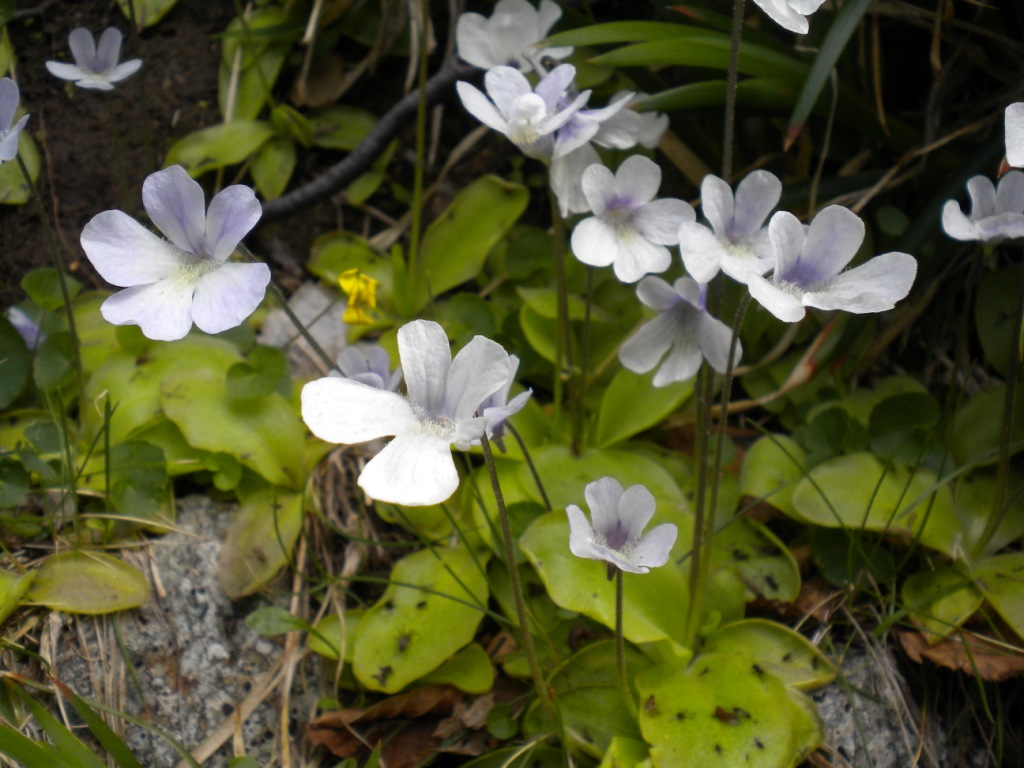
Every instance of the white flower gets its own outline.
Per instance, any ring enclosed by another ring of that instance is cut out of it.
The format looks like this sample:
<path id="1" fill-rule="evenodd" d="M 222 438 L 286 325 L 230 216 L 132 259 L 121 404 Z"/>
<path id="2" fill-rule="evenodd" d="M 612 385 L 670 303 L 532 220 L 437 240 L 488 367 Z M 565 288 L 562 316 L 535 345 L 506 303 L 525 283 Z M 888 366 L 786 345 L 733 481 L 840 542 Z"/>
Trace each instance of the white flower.
<path id="1" fill-rule="evenodd" d="M 175 340 L 185 337 L 193 322 L 206 333 L 218 333 L 238 325 L 255 310 L 263 297 L 271 274 L 266 264 L 232 263 L 228 261 L 241 239 L 251 230 L 261 215 L 261 206 L 250 188 L 238 185 L 226 187 L 212 199 L 207 213 L 203 190 L 179 165 L 151 174 L 143 184 L 143 203 L 151 220 L 170 242 L 159 238 L 122 211 L 114 210 L 97 214 L 83 229 L 80 243 L 99 274 L 110 283 L 127 288 L 109 297 L 100 308 L 104 318 L 114 325 L 137 324 L 150 340 Z"/>
<path id="2" fill-rule="evenodd" d="M 401 367 L 391 370 L 390 365 L 390 358 L 386 350 L 376 344 L 357 344 L 344 348 L 337 356 L 337 360 L 339 372 L 332 371 L 329 375 L 350 379 L 374 388 L 393 392 L 397 391 L 403 375 Z"/>
<path id="3" fill-rule="evenodd" d="M 19 107 L 20 97 L 18 86 L 9 78 L 0 78 L 0 163 L 11 161 L 17 156 L 19 135 L 29 118 L 27 114 L 21 117 L 16 124 L 13 124 L 15 115 Z"/>
<path id="4" fill-rule="evenodd" d="M 653 495 L 642 485 L 635 485 L 624 491 L 620 483 L 609 476 L 586 485 L 585 497 L 591 513 L 593 526 L 578 506 L 570 504 L 566 509 L 570 526 L 570 551 L 578 557 L 603 561 L 624 571 L 645 574 L 653 567 L 658 567 L 665 564 L 678 533 L 676 525 L 669 523 L 659 525 L 643 536 L 643 529 L 654 515 L 655 503 Z"/>
<path id="5" fill-rule="evenodd" d="M 1003 240 L 1024 236 L 1024 173 L 1010 170 L 1000 181 L 997 188 L 988 177 L 977 175 L 968 180 L 967 187 L 971 202 L 971 212 L 969 217 L 964 214 L 958 202 L 954 200 L 946 201 L 942 211 L 942 226 L 948 236 L 961 241 L 978 240 L 985 243 L 996 243 Z"/>
<path id="6" fill-rule="evenodd" d="M 760 275 L 751 274 L 747 284 L 751 296 L 783 322 L 797 322 L 805 316 L 805 306 L 826 310 L 841 310 L 859 314 L 879 312 L 890 309 L 908 294 L 916 274 L 916 260 L 906 253 L 893 252 L 877 256 L 865 263 L 846 272 L 842 271 L 859 249 L 865 234 L 864 224 L 856 214 L 841 206 L 829 206 L 818 213 L 807 230 L 793 214 L 786 212 L 775 213 L 769 224 L 769 233 L 775 261 L 771 282 Z"/>
<path id="7" fill-rule="evenodd" d="M 457 90 L 465 108 L 483 123 L 507 136 L 526 155 L 547 162 L 584 144 L 590 137 L 578 132 L 556 141 L 555 132 L 571 120 L 589 99 L 590 91 L 584 91 L 570 100 L 565 98 L 575 76 L 575 68 L 567 64 L 558 67 L 540 81 L 535 91 L 520 70 L 505 66 L 497 66 L 487 71 L 484 80 L 487 97 L 474 86 L 463 81 L 457 82 Z"/>
<path id="8" fill-rule="evenodd" d="M 532 390 L 523 391 L 509 402 L 508 397 L 517 372 L 520 361 L 516 355 L 509 355 L 511 370 L 508 380 L 501 388 L 483 400 L 478 409 L 486 421 L 486 432 L 487 438 L 495 443 L 501 452 L 505 452 L 503 441 L 506 421 L 525 407 L 532 394 Z"/>
<path id="9" fill-rule="evenodd" d="M 490 19 L 476 13 L 464 13 L 459 17 L 456 28 L 456 45 L 459 56 L 468 63 L 484 70 L 501 65 L 510 66 L 525 72 L 533 70 L 529 57 L 562 59 L 571 54 L 574 49 L 567 47 L 535 49 L 535 44 L 545 38 L 563 11 L 553 0 L 542 0 L 538 9 L 525 0 L 498 0 Z"/>
<path id="10" fill-rule="evenodd" d="M 658 277 L 647 277 L 637 285 L 637 296 L 646 306 L 659 310 L 659 314 L 645 324 L 621 346 L 619 358 L 625 368 L 636 373 L 645 373 L 653 369 L 667 352 L 670 352 L 653 378 L 654 387 L 660 387 L 691 379 L 698 371 L 702 360 L 706 359 L 715 371 L 722 373 L 726 371 L 732 332 L 729 327 L 705 311 L 706 287 L 687 277 L 679 278 L 673 286 Z M 743 353 L 738 341 L 733 366 L 737 365 Z"/>
<path id="11" fill-rule="evenodd" d="M 724 180 L 712 175 L 705 176 L 701 188 L 701 202 L 703 215 L 710 223 L 712 229 L 696 222 L 684 222 L 679 229 L 680 252 L 686 269 L 696 282 L 707 283 L 721 270 L 737 281 L 746 283 L 747 273 L 765 274 L 771 267 L 771 251 L 765 221 L 781 197 L 782 185 L 778 178 L 766 171 L 751 172 L 738 186 L 734 198 L 732 190 Z"/>
<path id="12" fill-rule="evenodd" d="M 809 23 L 806 16 L 812 14 L 823 4 L 824 0 L 754 0 L 773 20 L 786 29 L 799 34 L 806 34 L 809 30 Z"/>
<path id="13" fill-rule="evenodd" d="M 113 84 L 127 78 L 136 72 L 142 65 L 140 58 L 118 63 L 122 38 L 121 32 L 113 27 L 107 29 L 101 34 L 98 47 L 92 34 L 88 29 L 80 27 L 72 31 L 69 36 L 69 45 L 75 64 L 47 61 L 46 66 L 49 72 L 59 78 L 72 81 L 81 88 L 104 90 L 113 90 Z"/>
<path id="14" fill-rule="evenodd" d="M 596 215 L 580 222 L 571 236 L 572 251 L 581 262 L 594 266 L 613 266 L 617 279 L 632 284 L 648 273 L 665 271 L 671 265 L 671 254 L 665 246 L 678 244 L 678 226 L 685 220 L 695 220 L 695 213 L 688 203 L 675 199 L 653 200 L 661 181 L 661 169 L 656 163 L 640 155 L 634 155 L 625 160 L 614 175 L 608 168 L 599 164 L 591 165 L 582 175 L 582 188 L 590 208 Z"/>
<path id="15" fill-rule="evenodd" d="M 1006 153 L 1007 161 L 1011 166 L 1024 166 L 1024 101 L 1009 105 L 1005 110 L 1004 118 Z"/>
<path id="16" fill-rule="evenodd" d="M 572 213 L 585 213 L 591 210 L 583 190 L 582 179 L 585 170 L 593 165 L 601 163 L 601 158 L 590 143 L 586 142 L 580 147 L 553 161 L 550 166 L 549 183 L 557 198 L 562 217 L 566 218 Z"/>
<path id="17" fill-rule="evenodd" d="M 395 438 L 365 465 L 357 483 L 370 497 L 382 501 L 413 506 L 438 504 L 449 498 L 458 487 L 459 477 L 451 452 L 451 446 L 464 450 L 481 437 L 487 426 L 487 418 L 476 415 L 483 401 L 506 384 L 513 372 L 507 352 L 495 342 L 478 335 L 452 359 L 448 340 L 440 324 L 420 319 L 398 329 L 398 344 L 401 363 L 407 383 L 407 397 L 349 379 L 329 377 L 310 382 L 302 390 L 302 417 L 313 433 L 326 441 L 346 444 L 361 443 L 388 436 Z"/>
<path id="18" fill-rule="evenodd" d="M 625 96 L 627 101 L 626 107 L 604 122 L 594 139 L 595 143 L 605 146 L 614 146 L 607 143 L 607 136 L 613 132 L 621 133 L 629 137 L 628 146 L 615 148 L 629 148 L 638 144 L 647 149 L 655 149 L 659 144 L 662 136 L 669 126 L 669 115 L 653 111 L 647 112 L 636 112 L 635 108 L 649 98 L 648 94 L 619 91 L 612 98 L 613 105 Z"/>
<path id="19" fill-rule="evenodd" d="M 6 314 L 7 319 L 23 339 L 28 349 L 32 351 L 36 350 L 43 341 L 47 338 L 47 334 L 42 330 L 38 321 L 34 321 L 26 312 L 19 308 L 12 306 L 7 309 Z"/>

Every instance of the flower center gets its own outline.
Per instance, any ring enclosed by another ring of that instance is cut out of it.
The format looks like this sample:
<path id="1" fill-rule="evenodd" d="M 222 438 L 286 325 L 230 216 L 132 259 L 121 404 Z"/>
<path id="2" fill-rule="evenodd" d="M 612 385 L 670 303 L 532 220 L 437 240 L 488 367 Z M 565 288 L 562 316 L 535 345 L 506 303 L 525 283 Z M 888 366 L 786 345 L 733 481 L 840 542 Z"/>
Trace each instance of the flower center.
<path id="1" fill-rule="evenodd" d="M 196 284 L 205 275 L 216 270 L 221 266 L 220 262 L 208 256 L 193 253 L 177 249 L 179 260 L 179 266 L 171 278 L 176 285 L 183 287 Z"/>

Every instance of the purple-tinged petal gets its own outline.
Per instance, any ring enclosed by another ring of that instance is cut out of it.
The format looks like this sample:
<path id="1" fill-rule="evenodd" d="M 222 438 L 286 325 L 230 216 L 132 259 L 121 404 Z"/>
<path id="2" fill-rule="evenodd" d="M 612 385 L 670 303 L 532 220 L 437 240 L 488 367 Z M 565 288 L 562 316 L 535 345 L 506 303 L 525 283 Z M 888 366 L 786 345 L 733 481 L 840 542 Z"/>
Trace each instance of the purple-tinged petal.
<path id="1" fill-rule="evenodd" d="M 1003 176 L 998 185 L 996 197 L 996 211 L 1000 214 L 1024 214 L 1024 173 L 1017 171 L 1010 171 Z"/>
<path id="2" fill-rule="evenodd" d="M 576 150 L 563 156 L 553 158 L 550 168 L 550 184 L 558 199 L 561 216 L 566 217 L 571 213 L 584 213 L 590 210 L 581 187 L 581 178 L 587 167 L 601 161 L 596 151 L 590 144 L 585 143 Z"/>
<path id="3" fill-rule="evenodd" d="M 119 58 L 122 41 L 122 33 L 114 27 L 109 27 L 101 35 L 97 47 L 94 62 L 94 71 L 98 73 L 104 73 L 112 71 L 117 64 Z"/>
<path id="4" fill-rule="evenodd" d="M 841 272 L 856 254 L 864 239 L 865 225 L 855 213 L 843 207 L 834 205 L 821 210 L 812 221 L 802 250 L 797 260 L 785 268 L 777 263 L 774 277 L 775 283 L 788 282 L 809 289 Z"/>
<path id="5" fill-rule="evenodd" d="M 106 75 L 108 82 L 113 83 L 119 82 L 131 76 L 141 68 L 142 64 L 142 59 L 133 59 L 121 63 L 116 66 Z"/>
<path id="6" fill-rule="evenodd" d="M 450 344 L 442 327 L 434 321 L 416 320 L 401 327 L 397 334 L 400 359 L 405 375 L 409 399 L 426 410 L 432 416 L 442 415 L 445 402 L 445 392 L 451 360 Z"/>
<path id="7" fill-rule="evenodd" d="M 356 444 L 383 437 L 418 431 L 420 425 L 408 401 L 396 393 L 373 388 L 348 379 L 326 377 L 307 383 L 301 391 L 301 406 L 302 418 L 314 435 L 328 442 L 346 444 Z"/>
<path id="8" fill-rule="evenodd" d="M 475 336 L 455 357 L 448 371 L 445 398 L 445 415 L 457 421 L 472 418 L 484 400 L 507 384 L 513 373 L 508 354 L 500 344 L 482 336 Z"/>
<path id="9" fill-rule="evenodd" d="M 9 130 L 19 106 L 20 99 L 20 95 L 18 87 L 11 78 L 5 78 L 0 79 L 0 131 L 4 131 Z"/>
<path id="10" fill-rule="evenodd" d="M 527 79 L 518 69 L 506 66 L 495 66 L 487 72 L 484 79 L 486 92 L 501 114 L 507 116 L 511 114 L 513 106 L 518 99 L 533 92 Z"/>
<path id="11" fill-rule="evenodd" d="M 662 175 L 660 166 L 656 163 L 642 155 L 633 155 L 625 160 L 619 167 L 614 178 L 615 197 L 620 202 L 616 207 L 637 208 L 653 200 L 659 189 Z"/>
<path id="12" fill-rule="evenodd" d="M 1020 102 L 1009 105 L 1004 111 L 1004 120 L 1006 151 L 1007 162 L 1012 166 L 1024 166 L 1024 102 Z"/>
<path id="13" fill-rule="evenodd" d="M 547 76 L 543 77 L 536 87 L 535 91 L 544 101 L 551 113 L 555 112 L 558 107 L 559 103 L 566 94 L 569 88 L 573 83 L 576 73 L 575 67 L 569 64 L 561 64 L 552 70 Z"/>
<path id="14" fill-rule="evenodd" d="M 202 276 L 196 284 L 191 315 L 196 325 L 206 333 L 215 334 L 238 326 L 257 309 L 264 296 L 271 277 L 269 266 L 261 263 L 226 263 Z"/>
<path id="15" fill-rule="evenodd" d="M 76 63 L 80 69 L 90 72 L 95 72 L 96 52 L 95 41 L 91 32 L 82 26 L 72 31 L 69 35 L 69 48 Z"/>
<path id="16" fill-rule="evenodd" d="M 577 505 L 569 505 L 566 509 L 569 522 L 570 532 L 569 548 L 572 554 L 578 557 L 590 559 L 601 559 L 600 555 L 595 552 L 592 543 L 594 536 L 594 531 L 582 510 Z"/>
<path id="17" fill-rule="evenodd" d="M 620 251 L 614 228 L 601 218 L 597 217 L 591 217 L 580 222 L 574 230 L 571 239 L 571 246 L 573 253 L 579 261 L 590 266 L 602 267 L 614 264 L 619 255 Z"/>
<path id="18" fill-rule="evenodd" d="M 126 287 L 150 284 L 163 279 L 178 270 L 182 263 L 177 250 L 167 242 L 157 236 L 122 211 L 110 210 L 96 215 L 84 227 L 81 237 L 81 245 L 93 266 L 104 280 L 114 285 Z"/>
<path id="19" fill-rule="evenodd" d="M 746 176 L 736 188 L 732 225 L 730 235 L 735 238 L 745 238 L 753 235 L 763 226 L 768 216 L 778 203 L 782 192 L 781 180 L 769 172 L 758 169 Z"/>
<path id="20" fill-rule="evenodd" d="M 698 325 L 701 319 L 701 312 L 685 302 L 665 314 L 671 319 L 671 349 L 652 380 L 652 384 L 657 388 L 692 379 L 698 372 L 703 360 L 698 341 Z"/>
<path id="21" fill-rule="evenodd" d="M 994 243 L 1007 239 L 1014 239 L 1024 236 L 1024 214 L 1018 213 L 1004 213 L 988 217 L 978 222 L 976 228 L 980 238 L 984 242 Z"/>
<path id="22" fill-rule="evenodd" d="M 644 126 L 644 121 L 642 117 L 631 109 L 626 108 L 601 121 L 599 127 L 591 140 L 596 144 L 603 147 L 615 149 L 629 149 L 635 147 Z"/>
<path id="23" fill-rule="evenodd" d="M 392 441 L 366 465 L 359 477 L 358 484 L 372 499 L 407 506 L 426 506 L 444 502 L 458 489 L 459 477 L 448 443 L 433 434 L 425 433 L 401 434 Z"/>
<path id="24" fill-rule="evenodd" d="M 698 342 L 702 355 L 715 372 L 724 374 L 727 368 L 732 335 L 732 330 L 722 321 L 705 313 L 700 321 L 697 334 Z M 732 366 L 738 365 L 742 355 L 742 346 L 738 341 Z"/>
<path id="25" fill-rule="evenodd" d="M 186 337 L 192 325 L 191 309 L 193 285 L 166 278 L 155 283 L 127 288 L 108 297 L 101 306 L 100 311 L 105 320 L 114 325 L 137 324 L 148 339 L 163 341 L 173 341 Z"/>
<path id="26" fill-rule="evenodd" d="M 181 166 L 176 165 L 149 175 L 143 185 L 143 202 L 150 219 L 170 241 L 180 249 L 201 255 L 204 251 L 206 214 L 204 193 L 202 189 Z"/>
<path id="27" fill-rule="evenodd" d="M 624 491 L 620 483 L 612 477 L 604 477 L 585 486 L 584 496 L 589 509 L 595 536 L 608 538 L 609 531 L 613 533 L 618 521 L 618 513 L 619 503 Z"/>
<path id="28" fill-rule="evenodd" d="M 649 490 L 642 485 L 634 485 L 624 491 L 618 503 L 617 515 L 622 524 L 627 543 L 639 540 L 644 529 L 654 516 L 656 504 L 653 496 Z"/>
<path id="29" fill-rule="evenodd" d="M 623 343 L 619 351 L 619 360 L 626 369 L 638 374 L 642 374 L 654 369 L 672 345 L 676 329 L 674 314 L 666 311 L 661 313 L 640 327 L 637 332 Z"/>
<path id="30" fill-rule="evenodd" d="M 675 287 L 669 284 L 661 278 L 650 276 L 640 281 L 637 286 L 637 297 L 644 305 L 663 312 L 680 302 L 680 296 Z"/>
<path id="31" fill-rule="evenodd" d="M 774 215 L 769 223 L 768 231 L 773 254 L 774 275 L 777 281 L 784 280 L 786 275 L 796 267 L 804 250 L 806 239 L 806 233 L 803 224 L 792 213 L 781 211 Z"/>
<path id="32" fill-rule="evenodd" d="M 19 136 L 28 121 L 30 116 L 26 114 L 20 118 L 16 125 L 0 135 L 0 162 L 6 162 L 13 159 L 17 156 L 19 144 Z"/>
<path id="33" fill-rule="evenodd" d="M 803 305 L 826 310 L 841 310 L 857 314 L 881 312 L 892 308 L 909 293 L 915 279 L 917 268 L 916 260 L 907 253 L 891 252 L 873 258 L 864 264 L 848 271 L 829 281 L 814 291 L 806 293 L 803 298 Z"/>
<path id="34" fill-rule="evenodd" d="M 48 71 L 53 75 L 61 79 L 74 82 L 82 79 L 88 75 L 76 65 L 67 63 L 52 61 L 47 61 L 45 65 Z"/>
<path id="35" fill-rule="evenodd" d="M 671 198 L 652 201 L 637 210 L 632 221 L 634 226 L 643 237 L 652 242 L 661 245 L 678 245 L 680 225 L 684 222 L 693 222 L 697 219 L 693 207 L 687 202 Z"/>
<path id="36" fill-rule="evenodd" d="M 225 262 L 232 254 L 239 243 L 258 221 L 262 213 L 262 208 L 252 189 L 242 185 L 233 185 L 222 190 L 212 200 L 206 215 L 205 232 L 205 252 L 213 256 L 218 262 Z"/>
<path id="37" fill-rule="evenodd" d="M 668 560 L 670 552 L 676 540 L 678 533 L 677 525 L 666 523 L 655 527 L 645 535 L 633 551 L 633 559 L 636 563 L 638 568 L 643 568 L 647 569 L 664 565 Z"/>

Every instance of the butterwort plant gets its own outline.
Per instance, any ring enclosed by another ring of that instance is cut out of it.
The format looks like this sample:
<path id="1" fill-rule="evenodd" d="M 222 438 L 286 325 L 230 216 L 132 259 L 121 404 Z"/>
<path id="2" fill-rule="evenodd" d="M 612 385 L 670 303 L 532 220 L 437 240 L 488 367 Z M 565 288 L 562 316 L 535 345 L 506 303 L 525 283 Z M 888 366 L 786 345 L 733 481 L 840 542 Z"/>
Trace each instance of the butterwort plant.
<path id="1" fill-rule="evenodd" d="M 143 184 L 143 204 L 151 220 L 167 238 L 163 240 L 120 209 L 102 212 L 89 221 L 81 234 L 81 244 L 93 266 L 108 283 L 125 288 L 109 297 L 101 306 L 101 315 L 113 325 L 136 324 L 149 339 L 168 341 L 182 339 L 194 324 L 207 333 L 215 334 L 240 325 L 261 303 L 271 276 L 266 264 L 230 262 L 230 258 L 243 238 L 261 217 L 261 207 L 251 187 L 232 185 L 215 195 L 207 210 L 203 189 L 178 165 L 150 175 Z"/>

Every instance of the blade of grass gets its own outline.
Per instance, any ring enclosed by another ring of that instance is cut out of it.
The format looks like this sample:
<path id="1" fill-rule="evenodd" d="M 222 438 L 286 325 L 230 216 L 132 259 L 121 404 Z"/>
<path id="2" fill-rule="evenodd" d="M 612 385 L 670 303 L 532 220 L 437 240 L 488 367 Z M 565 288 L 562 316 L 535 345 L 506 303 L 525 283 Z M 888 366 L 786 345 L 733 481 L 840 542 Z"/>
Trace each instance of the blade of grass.
<path id="1" fill-rule="evenodd" d="M 73 708 L 99 742 L 115 761 L 119 768 L 142 768 L 141 764 L 127 746 L 89 705 L 72 690 L 59 681 L 53 681 L 60 692 L 71 704 Z"/>

